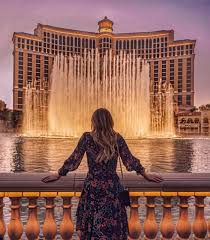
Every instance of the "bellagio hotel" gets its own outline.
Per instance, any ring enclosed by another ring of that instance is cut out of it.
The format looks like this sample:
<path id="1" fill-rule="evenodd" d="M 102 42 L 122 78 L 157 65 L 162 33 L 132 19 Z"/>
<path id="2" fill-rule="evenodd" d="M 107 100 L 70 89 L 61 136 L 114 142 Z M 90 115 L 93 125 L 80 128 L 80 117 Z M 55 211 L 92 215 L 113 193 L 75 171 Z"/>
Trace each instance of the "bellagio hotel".
<path id="1" fill-rule="evenodd" d="M 150 63 L 150 76 L 152 84 L 152 93 L 158 92 L 158 82 L 161 77 L 163 82 L 170 82 L 174 88 L 175 102 L 179 107 L 179 109 L 187 109 L 194 106 L 194 58 L 195 40 L 183 39 L 185 40 L 174 40 L 174 30 L 165 30 L 149 32 L 117 33 L 113 33 L 113 22 L 106 17 L 98 23 L 98 32 L 91 32 L 68 29 L 46 25 L 38 24 L 34 31 L 34 34 L 30 34 L 21 32 L 15 32 L 13 36 L 14 50 L 14 67 L 13 90 L 13 104 L 14 110 L 18 110 L 22 111 L 24 102 L 25 89 L 29 83 L 33 86 L 34 82 L 38 85 L 41 91 L 47 87 L 52 69 L 54 57 L 58 54 L 63 54 L 67 56 L 71 54 L 83 54 L 85 49 L 98 49 L 101 55 L 108 49 L 112 49 L 114 53 L 118 54 L 122 50 L 128 53 L 136 54 L 136 56 L 146 60 Z"/>

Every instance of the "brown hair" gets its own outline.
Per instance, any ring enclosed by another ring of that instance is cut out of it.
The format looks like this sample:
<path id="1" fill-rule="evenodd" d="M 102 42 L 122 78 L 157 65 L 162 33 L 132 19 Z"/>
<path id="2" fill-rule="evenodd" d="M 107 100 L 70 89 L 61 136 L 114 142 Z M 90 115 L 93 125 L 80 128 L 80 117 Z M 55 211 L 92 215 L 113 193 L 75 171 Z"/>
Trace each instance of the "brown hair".
<path id="1" fill-rule="evenodd" d="M 92 130 L 91 134 L 93 137 L 94 141 L 98 143 L 102 148 L 102 150 L 98 155 L 95 161 L 99 163 L 103 161 L 107 162 L 110 158 L 114 156 L 115 152 L 115 147 L 117 144 L 117 134 L 114 130 L 113 128 L 114 124 L 113 119 L 110 112 L 107 109 L 103 108 L 98 108 L 93 114 L 91 120 L 91 124 Z"/>

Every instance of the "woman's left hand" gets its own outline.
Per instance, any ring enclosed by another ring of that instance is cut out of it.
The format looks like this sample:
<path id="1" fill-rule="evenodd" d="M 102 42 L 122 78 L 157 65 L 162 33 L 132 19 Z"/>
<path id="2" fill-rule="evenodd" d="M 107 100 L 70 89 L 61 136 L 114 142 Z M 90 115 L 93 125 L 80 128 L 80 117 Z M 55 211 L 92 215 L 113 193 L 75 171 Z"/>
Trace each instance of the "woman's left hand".
<path id="1" fill-rule="evenodd" d="M 162 176 L 158 173 L 152 172 L 148 172 L 146 173 L 145 171 L 144 175 L 143 175 L 146 180 L 153 182 L 162 182 L 163 180 Z"/>
<path id="2" fill-rule="evenodd" d="M 47 183 L 48 182 L 57 181 L 61 176 L 58 174 L 54 174 L 50 175 L 46 177 L 42 178 L 42 182 Z"/>

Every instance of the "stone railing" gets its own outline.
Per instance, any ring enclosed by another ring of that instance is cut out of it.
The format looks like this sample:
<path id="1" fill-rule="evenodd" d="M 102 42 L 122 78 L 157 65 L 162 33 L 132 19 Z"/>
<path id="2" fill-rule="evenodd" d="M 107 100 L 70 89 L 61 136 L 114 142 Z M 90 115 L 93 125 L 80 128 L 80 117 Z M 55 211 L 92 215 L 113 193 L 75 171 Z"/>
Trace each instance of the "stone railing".
<path id="1" fill-rule="evenodd" d="M 155 183 L 149 182 L 134 173 L 126 173 L 125 178 L 126 186 L 130 188 L 131 207 L 129 210 L 129 239 L 165 239 L 210 239 L 210 221 L 204 213 L 205 206 L 204 201 L 206 197 L 210 196 L 210 174 L 170 173 L 162 174 L 164 181 L 160 183 Z M 46 183 L 41 182 L 41 178 L 47 174 L 26 173 L 22 174 L 8 173 L 0 173 L 0 239 L 4 239 L 6 231 L 10 239 L 14 240 L 25 239 L 35 240 L 39 238 L 41 229 L 44 239 L 55 239 L 59 229 L 60 239 L 79 239 L 77 238 L 72 238 L 74 231 L 74 225 L 72 215 L 72 198 L 75 194 L 78 198 L 82 189 L 83 183 L 86 173 L 70 173 L 56 182 Z M 58 227 L 55 218 L 55 205 L 54 201 L 55 197 L 61 197 L 63 200 L 62 204 L 63 210 L 62 219 Z M 42 227 L 38 220 L 37 199 L 43 196 L 46 201 L 45 210 L 45 214 Z M 21 198 L 28 197 L 28 211 L 27 222 L 23 224 L 20 216 Z M 6 225 L 3 212 L 4 206 L 4 200 L 7 196 L 11 201 L 11 216 Z M 172 211 L 174 197 L 176 199 L 178 210 L 177 222 L 174 222 Z M 189 205 L 189 198 L 194 198 L 193 207 L 193 219 L 190 220 L 188 211 Z M 157 205 L 161 205 L 161 218 L 157 222 L 157 213 L 155 210 Z M 75 193 L 73 191 L 73 177 L 76 176 Z M 157 204 L 156 198 L 162 198 L 161 204 Z M 145 215 L 139 210 L 140 206 L 145 209 Z M 141 204 L 140 199 L 145 198 L 145 203 Z M 139 221 L 141 217 L 144 221 Z M 23 233 L 25 237 L 22 239 Z"/>

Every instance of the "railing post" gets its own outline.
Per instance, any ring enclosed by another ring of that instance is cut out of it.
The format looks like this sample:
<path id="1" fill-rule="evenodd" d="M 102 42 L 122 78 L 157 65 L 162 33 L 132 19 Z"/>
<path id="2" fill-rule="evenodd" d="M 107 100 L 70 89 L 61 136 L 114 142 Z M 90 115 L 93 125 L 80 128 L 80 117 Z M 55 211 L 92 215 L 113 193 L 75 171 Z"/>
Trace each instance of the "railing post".
<path id="1" fill-rule="evenodd" d="M 145 196 L 147 196 L 147 205 L 146 203 L 147 209 L 146 218 L 144 224 L 144 229 L 145 239 L 151 240 L 156 238 L 158 231 L 158 227 L 155 216 L 155 196 L 151 196 L 156 193 L 149 194 L 151 193 L 145 193 Z M 157 196 L 161 196 L 159 194 L 159 192 Z"/>
<path id="2" fill-rule="evenodd" d="M 172 239 L 173 235 L 174 235 L 174 231 L 175 229 L 174 224 L 172 220 L 171 207 L 172 207 L 171 202 L 171 196 L 168 196 L 167 197 L 168 193 L 165 197 L 164 191 L 162 194 L 164 203 L 163 204 L 163 217 L 160 224 L 160 230 L 162 235 L 162 239 L 165 240 Z M 170 192 L 169 194 L 170 195 Z"/>
<path id="3" fill-rule="evenodd" d="M 57 231 L 57 226 L 54 217 L 54 200 L 53 193 L 47 193 L 49 194 L 43 193 L 43 196 L 46 196 L 46 211 L 45 218 L 43 226 L 43 234 L 46 240 L 53 240 L 55 238 Z M 56 197 L 56 194 L 55 195 Z"/>
<path id="4" fill-rule="evenodd" d="M 10 194 L 14 196 L 14 197 L 10 196 L 11 202 L 11 207 L 10 205 L 11 211 L 11 217 L 10 222 L 8 226 L 8 234 L 10 238 L 10 239 L 15 240 L 19 240 L 21 237 L 23 232 L 23 228 L 20 217 L 20 197 L 15 197 L 17 196 L 19 195 L 19 194 L 20 193 L 14 194 L 16 193 L 12 194 Z M 20 196 L 22 196 L 22 194 L 21 192 Z"/>
<path id="5" fill-rule="evenodd" d="M 182 196 L 182 194 L 180 193 L 177 194 L 180 196 L 179 213 L 179 219 L 176 226 L 176 230 L 178 235 L 178 239 L 185 240 L 189 239 L 189 238 L 191 234 L 191 225 L 188 218 L 188 209 L 189 205 L 188 203 L 188 199 L 190 195 L 189 196 Z M 184 194 L 186 195 L 186 193 Z"/>
<path id="6" fill-rule="evenodd" d="M 207 232 L 207 224 L 204 217 L 204 206 L 205 208 L 204 199 L 206 197 L 197 195 L 198 196 L 195 196 L 196 203 L 195 204 L 195 218 L 193 224 L 193 232 L 196 240 L 199 239 L 205 239 Z"/>
<path id="7" fill-rule="evenodd" d="M 29 240 L 36 240 L 39 236 L 40 228 L 39 223 L 37 219 L 37 198 L 35 197 L 29 197 L 29 206 L 28 204 L 29 214 L 28 221 L 26 225 L 26 230 L 25 228 L 26 235 Z"/>
<path id="8" fill-rule="evenodd" d="M 131 204 L 130 213 L 130 218 L 128 223 L 129 225 L 129 239 L 132 240 L 139 239 L 139 238 L 141 234 L 141 223 L 140 225 L 138 210 L 139 206 L 138 202 L 139 196 L 139 192 L 137 195 L 134 193 L 130 193 Z"/>
<path id="9" fill-rule="evenodd" d="M 62 239 L 66 240 L 70 240 L 73 235 L 74 231 L 74 226 L 71 217 L 71 208 L 72 206 L 71 201 L 72 197 L 63 197 L 63 217 L 60 226 L 60 232 Z"/>
<path id="10" fill-rule="evenodd" d="M 3 209 L 4 205 L 3 201 L 4 193 L 0 193 L 0 239 L 4 239 L 5 231 L 6 233 L 6 228 L 3 216 Z"/>

